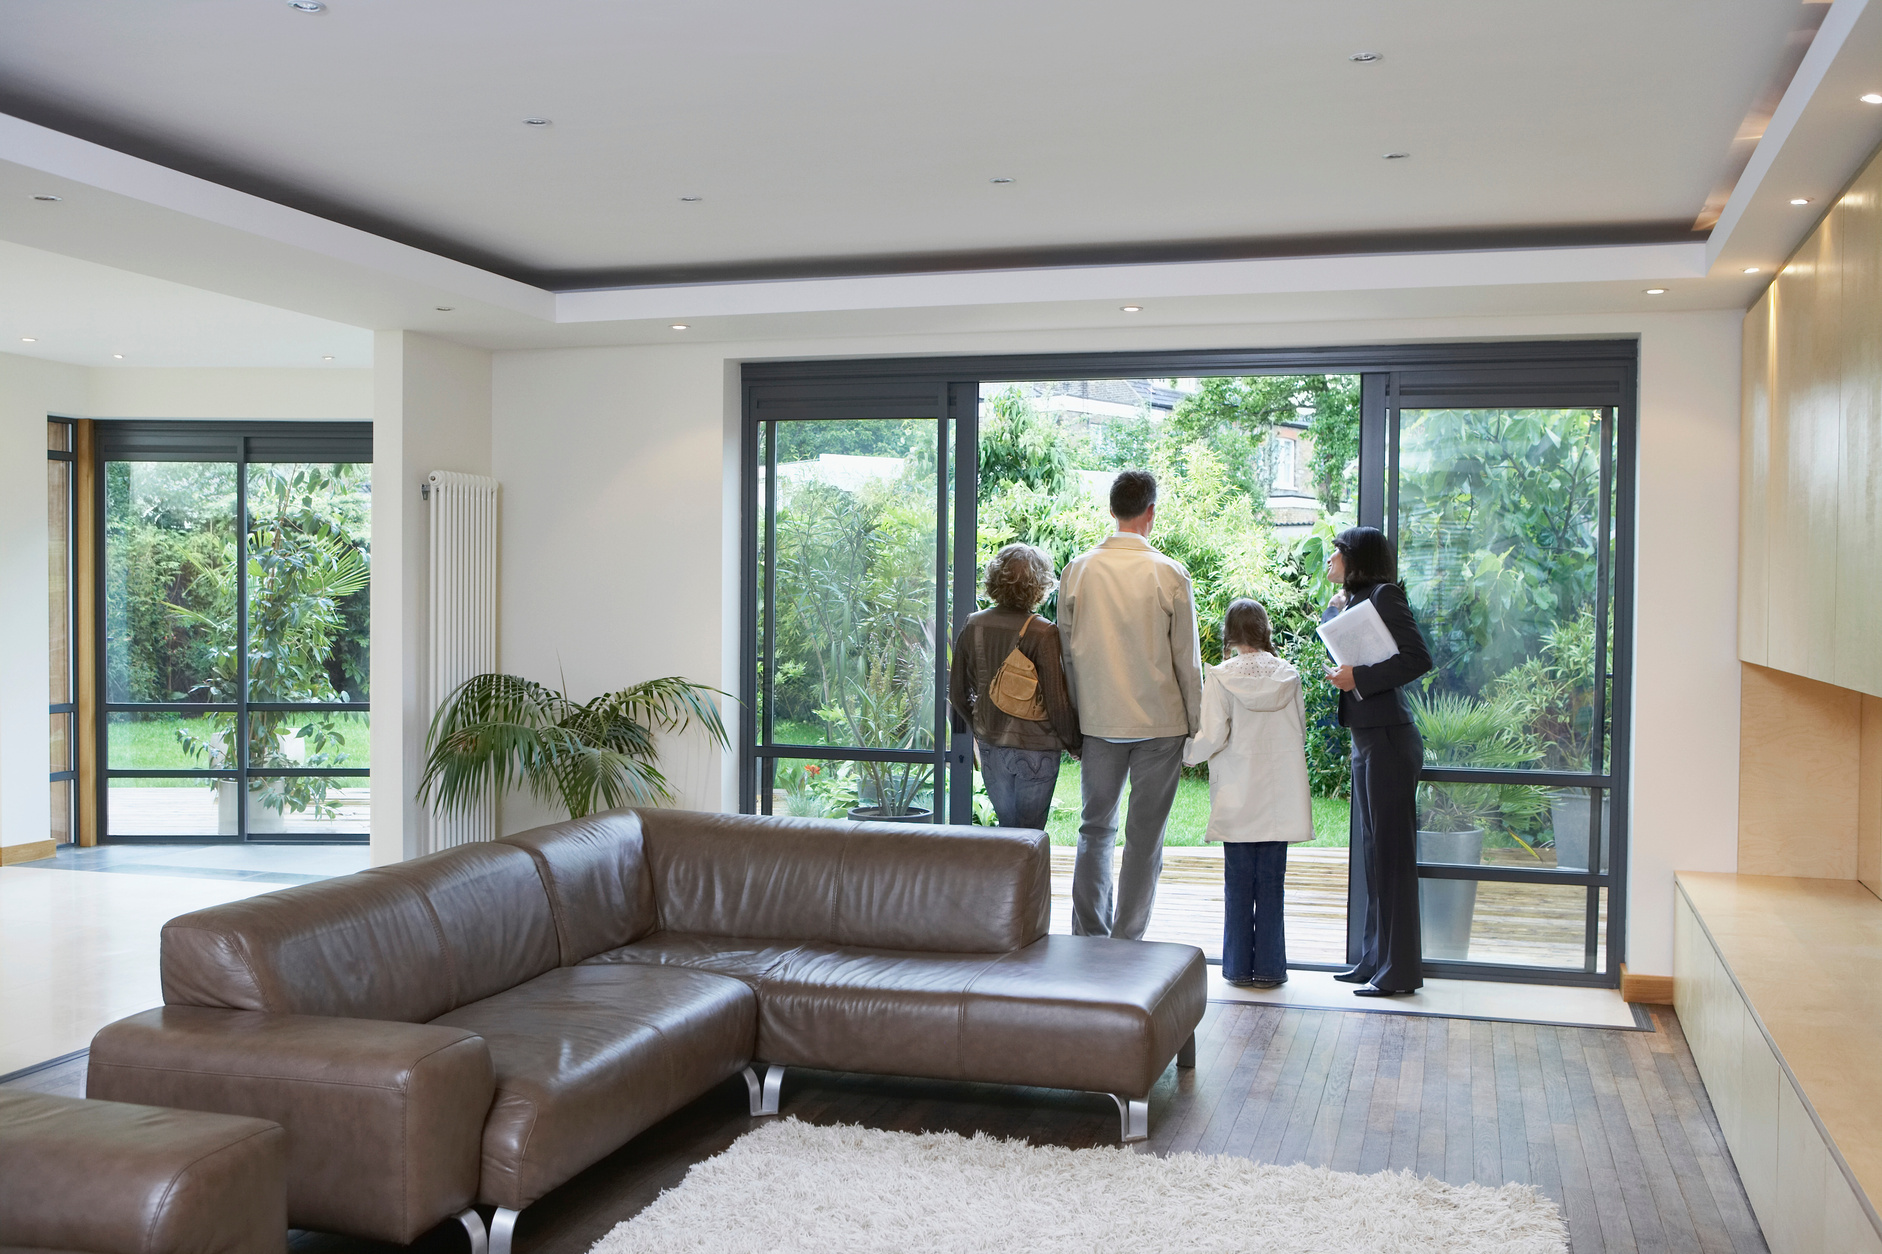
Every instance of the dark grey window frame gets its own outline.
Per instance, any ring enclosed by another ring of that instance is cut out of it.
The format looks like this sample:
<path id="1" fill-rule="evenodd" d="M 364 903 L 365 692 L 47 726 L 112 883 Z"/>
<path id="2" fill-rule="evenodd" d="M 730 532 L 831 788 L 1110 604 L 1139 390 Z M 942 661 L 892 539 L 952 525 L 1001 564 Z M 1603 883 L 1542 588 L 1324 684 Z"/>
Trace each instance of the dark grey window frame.
<path id="1" fill-rule="evenodd" d="M 77 783 L 82 748 L 79 743 L 76 696 L 77 678 L 80 662 L 76 655 L 76 565 L 74 561 L 77 530 L 76 420 L 58 415 L 47 415 L 47 422 L 67 427 L 66 450 L 47 449 L 48 461 L 64 462 L 69 468 L 66 489 L 67 536 L 65 557 L 66 563 L 67 681 L 65 702 L 49 702 L 49 716 L 65 715 L 67 721 L 66 739 L 70 769 L 49 772 L 49 783 L 68 783 L 71 791 L 70 835 L 73 843 L 79 843 L 81 838 Z"/>
<path id="2" fill-rule="evenodd" d="M 1426 767 L 1420 778 L 1456 782 L 1506 782 L 1605 789 L 1609 800 L 1610 863 L 1590 872 L 1420 865 L 1421 878 L 1577 886 L 1589 889 L 1584 965 L 1579 969 L 1426 960 L 1432 976 L 1617 988 L 1627 940 L 1634 602 L 1638 341 L 1619 339 L 994 356 L 745 363 L 742 372 L 742 708 L 740 732 L 740 804 L 748 811 L 757 795 L 760 765 L 784 757 L 858 760 L 888 756 L 884 751 L 808 748 L 778 752 L 753 719 L 760 649 L 757 492 L 759 427 L 792 412 L 804 419 L 867 415 L 870 398 L 920 389 L 949 398 L 956 430 L 955 571 L 971 573 L 955 580 L 948 624 L 937 624 L 937 635 L 948 640 L 974 605 L 975 446 L 978 387 L 982 380 L 1177 377 L 1313 373 L 1359 375 L 1362 380 L 1361 468 L 1356 506 L 1360 523 L 1386 528 L 1395 515 L 1397 414 L 1404 407 L 1597 408 L 1610 411 L 1614 425 L 1612 603 L 1614 655 L 1606 660 L 1613 687 L 1612 748 L 1605 773 L 1512 772 Z M 945 769 L 966 762 L 967 736 L 956 734 L 934 753 L 913 755 Z M 957 769 L 949 787 L 951 818 L 971 821 L 970 776 Z M 1597 894 L 1607 890 L 1606 967 L 1595 968 Z M 937 706 L 945 707 L 945 667 L 938 664 Z M 1602 809 L 1591 804 L 1591 826 Z"/>
<path id="3" fill-rule="evenodd" d="M 108 754 L 109 713 L 187 709 L 200 713 L 236 713 L 236 744 L 247 745 L 249 711 L 371 711 L 371 701 L 304 703 L 238 701 L 234 703 L 140 703 L 108 701 L 101 686 L 96 724 L 98 843 L 277 844 L 367 844 L 370 835 L 251 836 L 248 823 L 249 779 L 288 776 L 370 778 L 369 768 L 249 768 L 244 750 L 234 770 L 113 769 Z M 254 462 L 371 463 L 374 455 L 371 422 L 317 422 L 97 420 L 94 424 L 94 485 L 96 609 L 94 627 L 97 656 L 92 662 L 101 678 L 106 672 L 107 490 L 107 461 L 226 461 L 236 466 L 237 537 L 247 536 L 247 466 Z M 110 780 L 122 778 L 230 779 L 237 782 L 237 835 L 120 835 L 111 831 L 109 816 Z M 248 606 L 246 562 L 237 562 L 236 606 L 238 639 L 246 642 Z M 237 651 L 238 687 L 245 698 L 248 685 L 246 647 Z"/>

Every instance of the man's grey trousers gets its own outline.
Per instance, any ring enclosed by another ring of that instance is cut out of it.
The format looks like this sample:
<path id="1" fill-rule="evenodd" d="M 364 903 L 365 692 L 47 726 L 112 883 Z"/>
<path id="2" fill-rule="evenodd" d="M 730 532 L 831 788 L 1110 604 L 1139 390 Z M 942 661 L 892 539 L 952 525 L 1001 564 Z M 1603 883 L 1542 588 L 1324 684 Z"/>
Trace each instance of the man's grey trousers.
<path id="1" fill-rule="evenodd" d="M 1161 867 L 1163 835 L 1179 781 L 1185 736 L 1163 737 L 1129 743 L 1115 743 L 1087 736 L 1082 750 L 1082 818 L 1072 887 L 1073 934 L 1141 939 L 1151 916 Z M 1120 800 L 1127 777 L 1132 791 L 1125 827 L 1125 846 L 1113 904 L 1112 857 L 1116 844 Z"/>

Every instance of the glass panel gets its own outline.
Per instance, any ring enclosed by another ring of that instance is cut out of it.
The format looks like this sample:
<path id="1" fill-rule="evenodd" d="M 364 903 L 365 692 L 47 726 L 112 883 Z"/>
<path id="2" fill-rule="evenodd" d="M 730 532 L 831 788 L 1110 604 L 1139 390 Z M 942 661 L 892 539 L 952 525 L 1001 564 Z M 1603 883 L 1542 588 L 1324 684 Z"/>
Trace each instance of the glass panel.
<path id="1" fill-rule="evenodd" d="M 306 838 L 342 838 L 368 835 L 370 828 L 370 790 L 368 778 L 361 776 L 283 776 L 251 781 L 247 831 L 251 839 L 287 836 Z"/>
<path id="2" fill-rule="evenodd" d="M 249 700 L 262 702 L 364 701 L 368 699 L 370 528 L 370 466 L 364 464 L 250 464 L 247 485 L 249 521 L 247 545 Z"/>
<path id="3" fill-rule="evenodd" d="M 1425 782 L 1419 784 L 1419 860 L 1428 864 L 1512 866 L 1526 869 L 1607 870 L 1611 860 L 1608 790 Z M 1591 822 L 1598 822 L 1598 864 L 1589 862 Z M 1598 796 L 1598 819 L 1593 811 Z"/>
<path id="4" fill-rule="evenodd" d="M 106 768 L 116 770 L 227 770 L 234 766 L 230 751 L 236 719 L 235 713 L 192 713 L 186 708 L 149 712 L 110 712 L 106 714 Z M 200 781 L 144 780 L 139 786 L 197 786 Z"/>
<path id="5" fill-rule="evenodd" d="M 106 809 L 106 835 L 182 837 L 234 836 L 238 834 L 236 810 L 236 783 L 231 779 L 196 778 L 190 779 L 109 779 Z"/>
<path id="6" fill-rule="evenodd" d="M 57 844 L 68 844 L 74 840 L 74 784 L 69 779 L 51 782 L 51 813 L 50 838 Z"/>
<path id="7" fill-rule="evenodd" d="M 1585 970 L 1588 894 L 1586 887 L 1424 879 L 1419 884 L 1425 958 L 1430 959 Z M 1596 970 L 1605 968 L 1606 889 L 1599 892 Z"/>
<path id="8" fill-rule="evenodd" d="M 1433 653 L 1434 675 L 1417 712 L 1429 765 L 1587 771 L 1595 767 L 1595 633 L 1600 553 L 1611 537 L 1600 537 L 1602 409 L 1468 410 L 1406 410 L 1400 413 L 1397 528 L 1401 576 Z"/>
<path id="9" fill-rule="evenodd" d="M 106 699 L 113 702 L 234 701 L 236 676 L 234 539 L 236 511 L 234 465 L 220 462 L 110 462 L 106 464 Z"/>
<path id="10" fill-rule="evenodd" d="M 71 595 L 70 576 L 71 462 L 48 461 L 49 660 L 49 704 L 64 704 L 71 701 Z M 51 424 L 62 429 L 65 424 Z"/>
<path id="11" fill-rule="evenodd" d="M 49 420 L 47 424 L 47 447 L 49 451 L 71 452 L 72 423 Z"/>
<path id="12" fill-rule="evenodd" d="M 299 767 L 327 769 L 368 768 L 370 764 L 370 715 L 362 711 L 251 711 L 249 715 L 249 750 L 247 766 L 251 769 L 293 769 Z"/>
<path id="13" fill-rule="evenodd" d="M 928 420 L 849 420 L 778 423 L 773 702 L 774 738 L 801 737 L 860 747 L 932 750 L 935 710 L 936 423 Z M 928 782 L 926 770 L 861 763 L 863 800 L 900 814 Z"/>
<path id="14" fill-rule="evenodd" d="M 73 716 L 69 713 L 55 713 L 50 716 L 50 771 L 56 773 L 74 769 L 71 730 Z"/>

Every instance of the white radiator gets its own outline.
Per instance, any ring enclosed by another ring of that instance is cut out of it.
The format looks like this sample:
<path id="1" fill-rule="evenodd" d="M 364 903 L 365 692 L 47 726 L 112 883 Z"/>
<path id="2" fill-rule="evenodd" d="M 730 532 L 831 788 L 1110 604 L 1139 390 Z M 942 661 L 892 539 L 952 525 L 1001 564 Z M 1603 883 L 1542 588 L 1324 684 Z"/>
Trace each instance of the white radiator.
<path id="1" fill-rule="evenodd" d="M 436 470 L 426 477 L 429 504 L 429 683 L 427 709 L 431 714 L 466 679 L 495 670 L 497 662 L 497 556 L 499 513 L 499 483 L 494 478 Z M 429 850 L 495 839 L 495 805 L 487 799 L 468 811 L 430 816 Z"/>

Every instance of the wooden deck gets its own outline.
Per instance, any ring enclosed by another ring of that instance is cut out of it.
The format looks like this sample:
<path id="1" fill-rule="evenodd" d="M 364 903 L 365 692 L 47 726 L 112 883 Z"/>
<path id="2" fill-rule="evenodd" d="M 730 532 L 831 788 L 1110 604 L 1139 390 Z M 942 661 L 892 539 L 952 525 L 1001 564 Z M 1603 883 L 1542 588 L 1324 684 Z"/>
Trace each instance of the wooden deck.
<path id="1" fill-rule="evenodd" d="M 114 780 L 109 792 L 107 825 L 112 835 L 190 838 L 234 835 L 233 823 L 225 821 L 219 811 L 217 791 L 205 785 L 158 787 L 138 786 L 131 780 Z M 303 813 L 264 811 L 264 823 L 255 825 L 254 835 L 288 835 L 313 838 L 359 839 L 370 831 L 370 788 L 334 788 L 328 795 L 338 813 L 332 818 L 319 818 Z"/>
<path id="2" fill-rule="evenodd" d="M 1478 888 L 1468 956 L 1471 961 L 1580 969 L 1582 964 L 1586 901 L 1583 889 L 1482 882 Z M 1286 883 L 1286 932 L 1290 962 L 1340 963 L 1345 961 L 1347 849 L 1293 847 L 1289 849 Z M 1155 910 L 1146 938 L 1198 945 L 1212 958 L 1220 958 L 1223 910 L 1221 846 L 1166 847 Z M 1070 932 L 1070 892 L 1075 850 L 1064 845 L 1052 848 L 1054 891 L 1052 931 Z"/>

